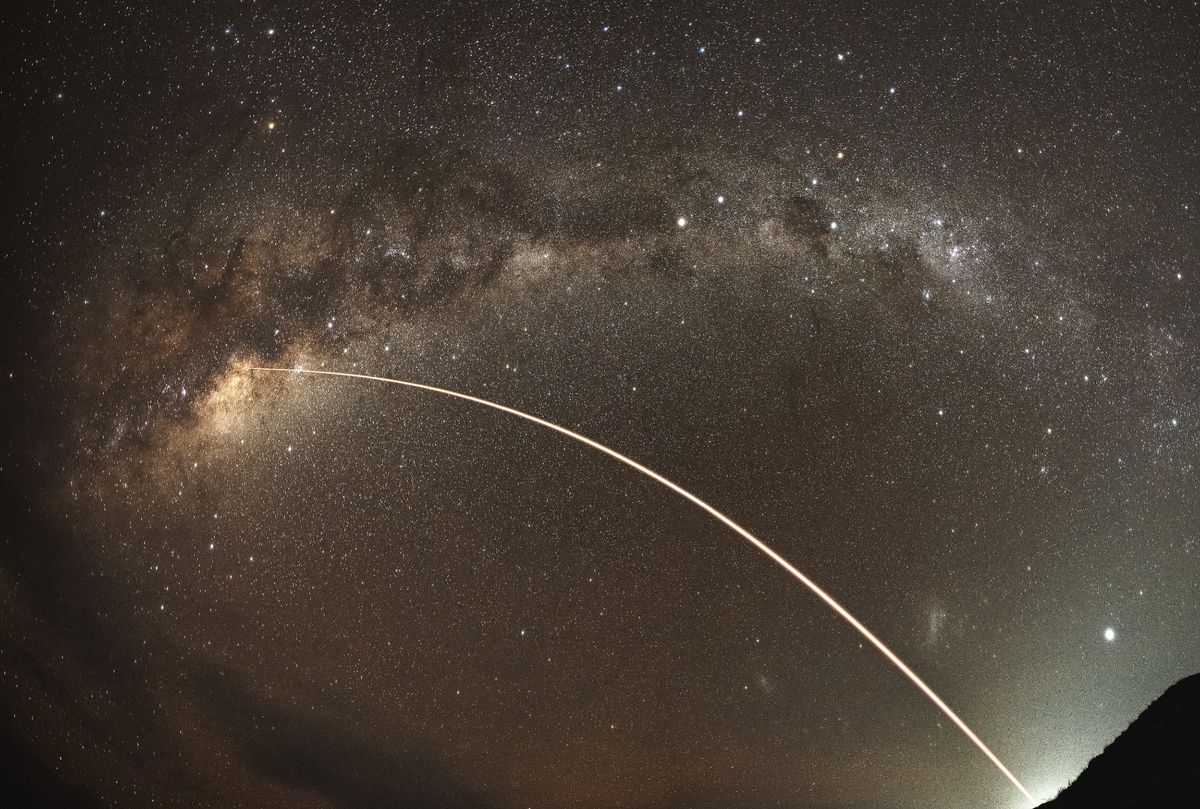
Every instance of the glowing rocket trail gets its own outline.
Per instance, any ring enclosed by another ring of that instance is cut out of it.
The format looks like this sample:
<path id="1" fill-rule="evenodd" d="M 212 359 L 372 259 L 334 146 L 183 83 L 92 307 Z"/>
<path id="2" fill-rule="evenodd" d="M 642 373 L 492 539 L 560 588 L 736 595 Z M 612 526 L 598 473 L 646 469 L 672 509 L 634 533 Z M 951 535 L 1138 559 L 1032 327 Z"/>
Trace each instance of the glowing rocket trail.
<path id="1" fill-rule="evenodd" d="M 1036 803 L 1031 793 L 956 713 L 906 664 L 886 645 L 832 596 L 762 541 L 711 505 L 654 471 L 610 448 L 566 428 L 513 408 L 463 393 L 419 383 L 356 373 L 299 369 L 253 367 L 251 371 L 294 373 L 352 378 L 400 385 L 471 402 L 518 417 L 564 435 L 611 457 L 654 480 L 705 511 L 753 545 L 804 585 L 838 614 L 877 649 L 959 728 L 1016 787 L 1032 804 Z"/>

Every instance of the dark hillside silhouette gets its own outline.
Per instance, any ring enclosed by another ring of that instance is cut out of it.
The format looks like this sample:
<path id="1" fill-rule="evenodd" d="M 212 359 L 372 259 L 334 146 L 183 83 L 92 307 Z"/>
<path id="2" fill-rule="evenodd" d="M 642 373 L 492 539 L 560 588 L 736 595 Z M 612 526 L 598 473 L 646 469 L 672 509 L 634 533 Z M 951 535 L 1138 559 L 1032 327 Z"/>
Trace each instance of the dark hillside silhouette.
<path id="1" fill-rule="evenodd" d="M 1080 775 L 1054 799 L 1042 805 L 1042 809 L 1075 809 L 1080 806 L 1095 809 L 1170 809 L 1200 806 L 1200 673 L 1177 682 L 1139 715 L 1137 719 L 1096 757 L 1092 760 Z"/>

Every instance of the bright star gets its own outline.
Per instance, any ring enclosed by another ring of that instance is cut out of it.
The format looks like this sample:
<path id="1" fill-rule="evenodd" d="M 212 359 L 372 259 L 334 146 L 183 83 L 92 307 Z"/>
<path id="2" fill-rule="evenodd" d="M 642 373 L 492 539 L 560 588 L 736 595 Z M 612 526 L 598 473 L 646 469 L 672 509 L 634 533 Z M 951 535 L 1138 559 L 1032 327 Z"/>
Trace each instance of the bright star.
<path id="1" fill-rule="evenodd" d="M 1111 627 L 1107 627 L 1104 631 L 1103 635 L 1106 642 L 1114 642 L 1116 635 L 1115 630 Z"/>

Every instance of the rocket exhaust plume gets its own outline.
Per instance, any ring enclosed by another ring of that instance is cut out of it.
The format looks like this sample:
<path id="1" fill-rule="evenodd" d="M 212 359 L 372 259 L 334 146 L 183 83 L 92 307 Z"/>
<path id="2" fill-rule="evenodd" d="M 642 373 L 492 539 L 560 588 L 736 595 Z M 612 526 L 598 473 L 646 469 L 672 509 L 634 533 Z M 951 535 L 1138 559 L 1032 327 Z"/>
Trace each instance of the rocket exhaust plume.
<path id="1" fill-rule="evenodd" d="M 905 663 L 885 644 L 833 597 L 761 540 L 706 502 L 663 476 L 620 453 L 569 429 L 516 409 L 471 395 L 420 383 L 356 373 L 288 368 L 253 367 L 248 370 L 277 373 L 291 373 L 351 378 L 399 385 L 474 403 L 520 418 L 561 434 L 613 458 L 662 485 L 706 512 L 747 541 L 799 581 L 840 616 L 868 641 L 958 727 L 962 732 L 1022 794 L 1033 805 L 1036 801 L 1024 785 L 961 718 Z"/>

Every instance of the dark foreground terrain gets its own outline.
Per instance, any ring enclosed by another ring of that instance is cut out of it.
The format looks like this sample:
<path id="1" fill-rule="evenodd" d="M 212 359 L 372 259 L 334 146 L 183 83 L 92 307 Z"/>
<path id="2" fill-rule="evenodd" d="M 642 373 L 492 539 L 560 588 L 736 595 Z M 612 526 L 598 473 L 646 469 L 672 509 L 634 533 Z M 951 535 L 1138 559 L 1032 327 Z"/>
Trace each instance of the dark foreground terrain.
<path id="1" fill-rule="evenodd" d="M 1080 776 L 1054 799 L 1044 804 L 1042 808 L 1059 809 L 1120 807 L 1127 809 L 1190 807 L 1200 806 L 1200 673 L 1179 681 L 1153 703 L 1120 735 L 1089 763 Z"/>

